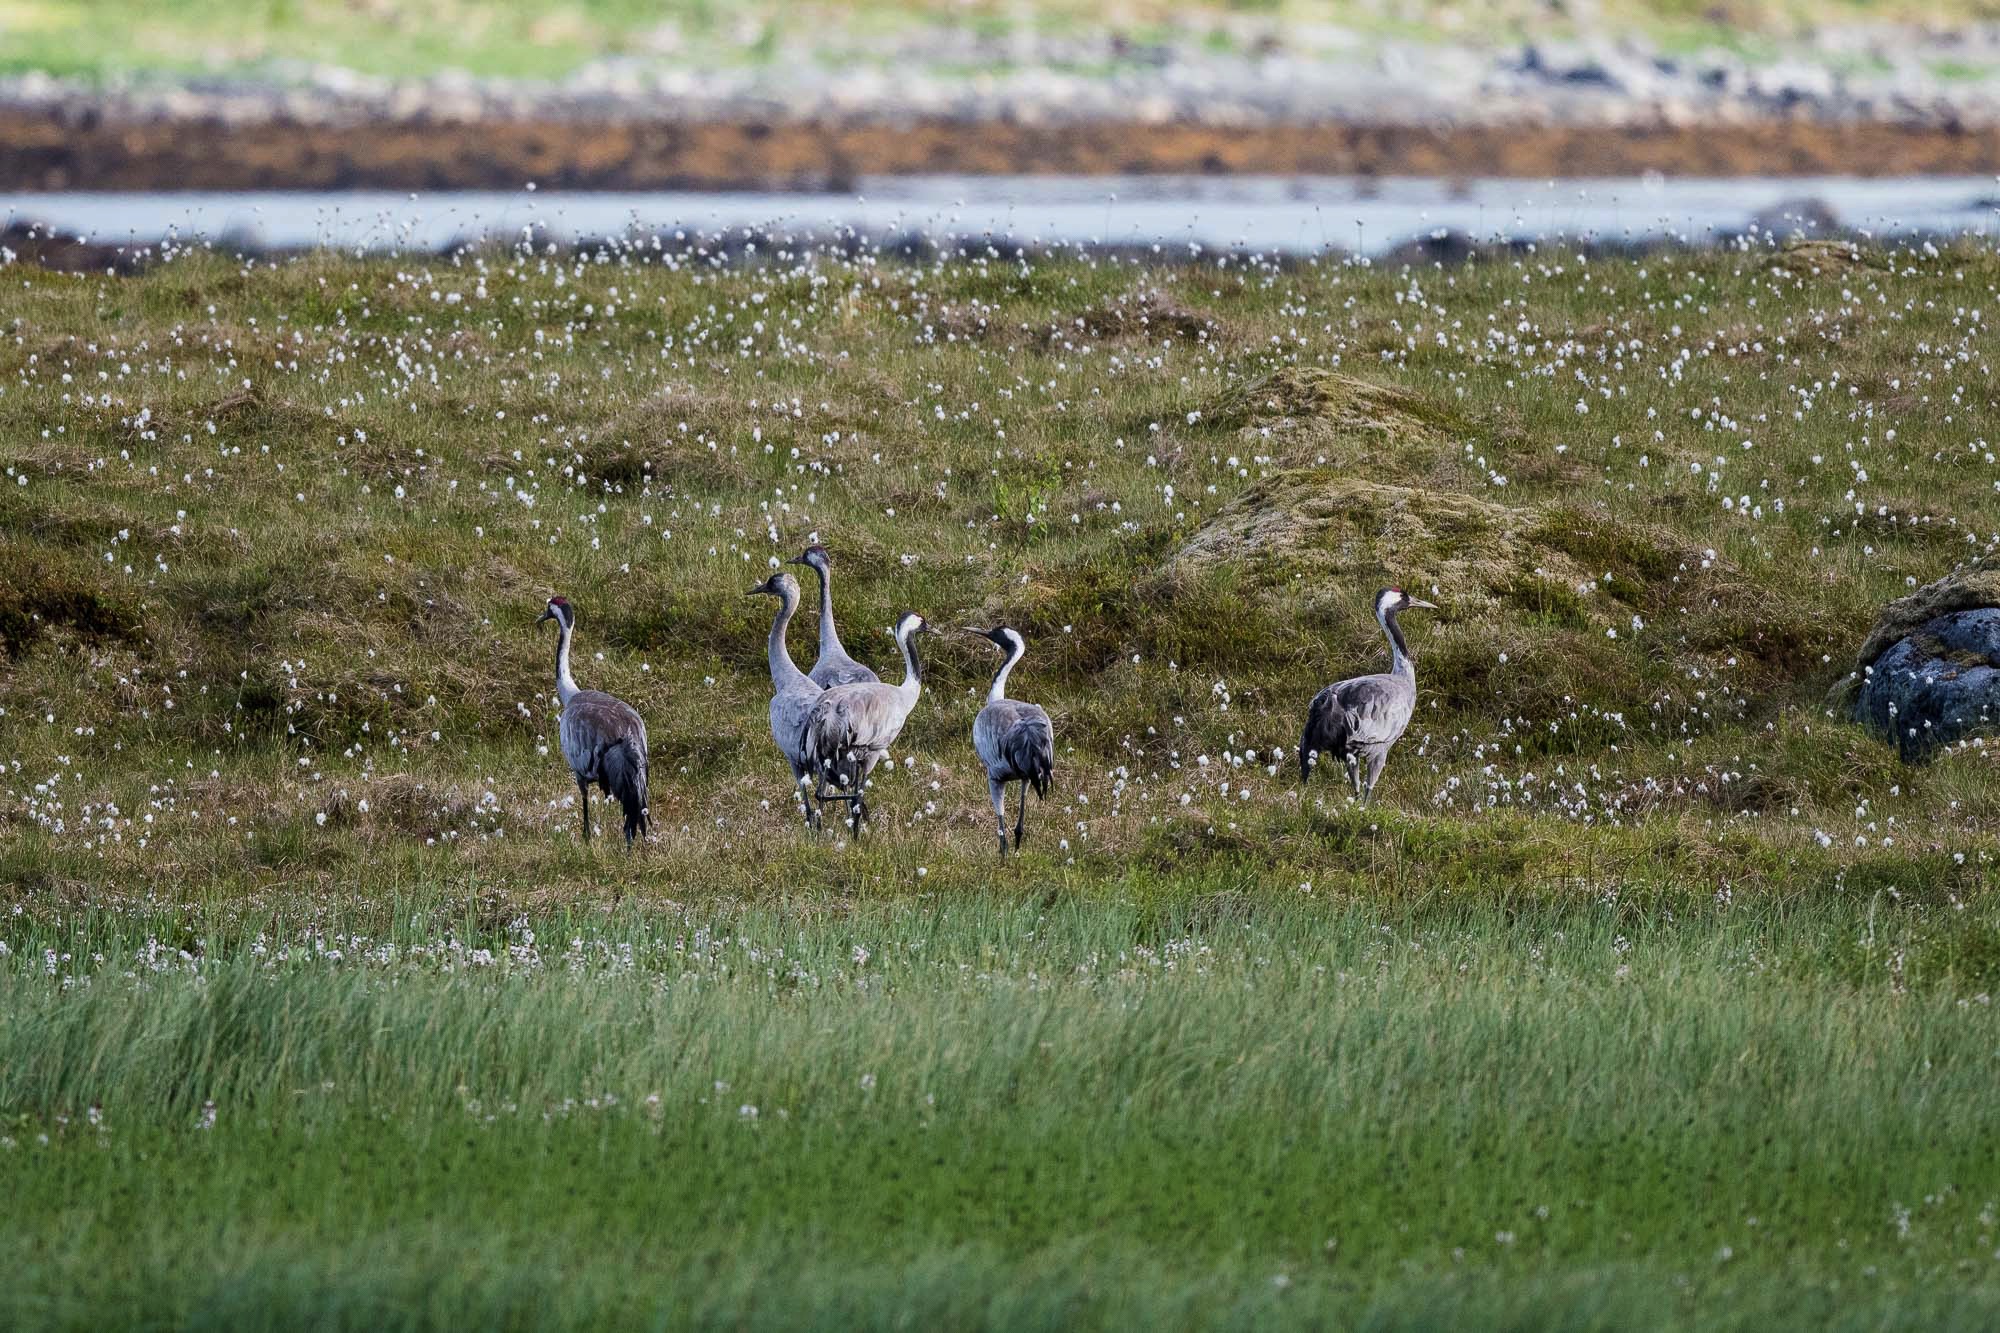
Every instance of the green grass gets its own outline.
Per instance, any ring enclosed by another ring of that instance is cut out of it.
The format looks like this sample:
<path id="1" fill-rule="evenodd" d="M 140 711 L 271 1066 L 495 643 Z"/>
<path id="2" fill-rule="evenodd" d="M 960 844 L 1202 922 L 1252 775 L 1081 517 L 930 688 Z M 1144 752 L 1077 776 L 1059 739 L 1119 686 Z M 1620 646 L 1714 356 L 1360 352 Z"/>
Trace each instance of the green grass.
<path id="1" fill-rule="evenodd" d="M 1770 1321 L 1983 1325 L 1997 1313 L 1992 1012 L 1933 987 L 1893 997 L 1882 959 L 1909 940 L 1877 937 L 1860 903 L 1805 909 L 1480 906 L 1406 913 L 1316 905 L 1294 893 L 1148 910 L 1121 896 L 1020 905 L 988 897 L 878 907 L 831 919 L 809 910 L 573 913 L 485 928 L 463 911 L 403 902 L 381 936 L 336 905 L 307 930 L 257 911 L 222 925 L 141 909 L 27 931 L 1 982 L 0 1103 L 19 1108 L 0 1157 L 18 1227 L 3 1242 L 8 1323 L 84 1324 L 138 1303 L 167 1323 L 752 1323 L 1372 1322 L 1767 1326 Z M 41 948 L 101 951 L 67 991 L 42 977 Z"/>
<path id="2" fill-rule="evenodd" d="M 917 4 L 867 0 L 824 0 L 804 7 L 761 0 L 726 5 L 710 0 L 581 0 L 511 4 L 263 0 L 225 10 L 184 0 L 0 0 L 0 70 L 36 70 L 95 78 L 227 74 L 290 81 L 308 67 L 332 66 L 395 79 L 457 69 L 483 78 L 562 78 L 595 59 L 658 67 L 791 66 L 803 60 L 838 67 L 907 68 L 906 42 L 931 51 L 926 68 L 934 74 L 987 72 L 1021 60 L 1017 39 L 1119 36 L 1142 44 L 1161 41 L 1228 54 L 1269 36 L 1307 57 L 1346 49 L 1329 31 L 1376 41 L 1456 41 L 1480 47 L 1536 40 L 1637 36 L 1676 50 L 1733 49 L 1767 61 L 1783 40 L 1809 34 L 1828 19 L 1826 7 L 1793 0 L 1746 0 L 1742 3 L 1614 3 L 1595 8 L 1584 20 L 1535 0 L 1482 0 L 1474 4 L 1425 0 L 1391 6 L 1347 0 L 1206 0 L 1192 5 L 1150 0 L 1063 0 L 1026 7 L 989 0 L 928 0 Z M 1933 25 L 1990 18 L 1990 8 L 1973 0 L 1919 6 L 1906 0 L 1872 0 L 1841 5 L 1845 22 Z M 1058 44 L 1044 56 L 1079 70 L 1106 68 L 1098 44 L 1068 56 Z M 985 43 L 969 64 L 959 53 L 966 38 Z"/>
<path id="3" fill-rule="evenodd" d="M 767 249 L 746 265 L 614 245 L 580 252 L 258 262 L 187 251 L 128 276 L 0 270 L 0 1196 L 0 1324 L 171 1324 L 1086 1324 L 1986 1326 L 1995 1316 L 1994 990 L 2000 983 L 2000 803 L 1989 745 L 1912 768 L 1824 704 L 1881 604 L 1995 545 L 1986 324 L 2000 259 L 1981 249 L 1488 258 L 1464 267 L 972 258 L 917 264 Z M 882 667 L 894 615 L 1019 626 L 1031 648 L 1011 684 L 1055 716 L 1059 773 L 1019 859 L 1000 864 L 968 733 L 993 654 L 942 637 L 867 839 L 805 837 L 765 727 L 767 603 L 741 594 L 816 535 L 833 548 L 847 646 Z M 545 599 L 561 591 L 579 607 L 577 675 L 636 704 L 652 734 L 655 836 L 635 853 L 577 839 L 574 789 L 556 754 Z M 1383 660 L 1369 598 L 1391 582 L 1442 605 L 1410 621 L 1422 702 L 1370 811 L 1296 779 L 1291 747 L 1314 690 Z"/>

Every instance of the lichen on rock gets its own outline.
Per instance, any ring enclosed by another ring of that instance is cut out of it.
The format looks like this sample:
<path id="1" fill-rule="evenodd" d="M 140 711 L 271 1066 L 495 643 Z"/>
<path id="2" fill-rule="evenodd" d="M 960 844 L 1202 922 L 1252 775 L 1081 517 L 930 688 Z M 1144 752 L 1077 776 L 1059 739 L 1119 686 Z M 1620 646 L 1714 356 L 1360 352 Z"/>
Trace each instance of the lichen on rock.
<path id="1" fill-rule="evenodd" d="M 1941 746 L 1976 735 L 2000 731 L 2000 555 L 1987 555 L 1885 606 L 1856 654 L 1854 670 L 1835 685 L 1828 704 L 1895 741 L 1907 760 L 1923 758 Z"/>

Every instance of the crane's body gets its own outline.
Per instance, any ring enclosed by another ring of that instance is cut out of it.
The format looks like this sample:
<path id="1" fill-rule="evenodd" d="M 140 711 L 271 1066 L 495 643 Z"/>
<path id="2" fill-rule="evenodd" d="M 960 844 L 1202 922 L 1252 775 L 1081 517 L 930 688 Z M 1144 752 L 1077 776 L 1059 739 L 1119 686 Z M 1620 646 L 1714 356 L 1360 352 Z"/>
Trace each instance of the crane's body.
<path id="1" fill-rule="evenodd" d="M 550 598 L 541 620 L 556 619 L 559 629 L 556 651 L 556 687 L 562 710 L 559 722 L 559 745 L 579 787 L 584 840 L 590 838 L 589 787 L 595 782 L 606 796 L 619 801 L 624 815 L 624 832 L 628 849 L 638 835 L 649 830 L 648 745 L 644 722 L 630 705 L 606 692 L 579 689 L 570 672 L 570 650 L 575 614 L 565 598 Z"/>
<path id="2" fill-rule="evenodd" d="M 1376 617 L 1391 645 L 1391 666 L 1389 672 L 1352 678 L 1325 687 L 1312 701 L 1299 747 L 1301 783 L 1309 782 L 1315 764 L 1337 756 L 1344 766 L 1351 789 L 1364 803 L 1370 801 L 1390 750 L 1406 729 L 1414 713 L 1417 694 L 1414 662 L 1398 624 L 1398 615 L 1407 608 L 1436 609 L 1433 605 L 1394 588 L 1381 590 L 1376 599 Z"/>
<path id="3" fill-rule="evenodd" d="M 844 649 L 835 624 L 830 586 L 830 556 L 825 545 L 815 544 L 788 562 L 809 567 L 817 575 L 819 594 L 818 641 L 818 658 L 807 674 L 813 683 L 824 689 L 851 684 L 877 683 L 880 679 L 875 672 L 853 659 Z"/>
<path id="4" fill-rule="evenodd" d="M 776 596 L 780 604 L 767 640 L 767 656 L 774 689 L 768 712 L 772 738 L 791 769 L 794 795 L 803 800 L 808 828 L 817 828 L 818 816 L 809 786 L 812 770 L 805 757 L 804 740 L 805 725 L 823 689 L 793 664 L 786 645 L 787 629 L 801 598 L 797 582 L 788 574 L 776 573 L 748 594 Z"/>
<path id="5" fill-rule="evenodd" d="M 852 825 L 857 831 L 868 816 L 864 790 L 870 774 L 892 746 L 919 697 L 922 671 L 913 641 L 927 627 L 922 616 L 906 612 L 896 627 L 895 638 L 905 660 L 905 680 L 897 685 L 875 682 L 854 683 L 826 689 L 813 704 L 802 732 L 804 756 L 816 781 L 816 800 L 844 799 L 850 801 Z"/>
<path id="6" fill-rule="evenodd" d="M 1025 654 L 1025 642 L 1018 632 L 1003 626 L 989 631 L 965 630 L 995 643 L 1006 656 L 991 682 L 985 705 L 974 720 L 973 746 L 987 773 L 990 798 L 998 821 L 1001 856 L 1007 852 L 1006 787 L 1011 782 L 1020 782 L 1019 810 L 1014 831 L 1014 848 L 1018 850 L 1024 837 L 1027 793 L 1031 785 L 1039 798 L 1046 798 L 1053 772 L 1053 727 L 1045 710 L 1034 704 L 1006 697 L 1007 676 Z"/>

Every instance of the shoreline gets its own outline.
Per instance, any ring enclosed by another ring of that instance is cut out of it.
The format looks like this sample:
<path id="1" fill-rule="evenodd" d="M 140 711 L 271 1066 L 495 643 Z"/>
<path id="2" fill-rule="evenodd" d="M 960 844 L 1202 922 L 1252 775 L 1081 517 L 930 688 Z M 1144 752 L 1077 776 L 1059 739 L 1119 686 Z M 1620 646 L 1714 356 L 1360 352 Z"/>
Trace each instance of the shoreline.
<path id="1" fill-rule="evenodd" d="M 1790 176 L 1982 175 L 2000 171 L 2000 125 L 1792 121 L 1728 124 L 1485 124 L 1453 126 L 1343 123 L 1221 125 L 1103 120 L 1057 124 L 927 118 L 888 123 L 793 120 L 450 120 L 421 118 L 330 124 L 277 119 L 230 123 L 216 118 L 124 120 L 89 113 L 0 110 L 0 188 L 21 192 L 294 189 L 512 189 L 527 183 L 578 190 L 850 189 L 864 177 L 915 175 L 1269 175 L 1465 177 Z"/>

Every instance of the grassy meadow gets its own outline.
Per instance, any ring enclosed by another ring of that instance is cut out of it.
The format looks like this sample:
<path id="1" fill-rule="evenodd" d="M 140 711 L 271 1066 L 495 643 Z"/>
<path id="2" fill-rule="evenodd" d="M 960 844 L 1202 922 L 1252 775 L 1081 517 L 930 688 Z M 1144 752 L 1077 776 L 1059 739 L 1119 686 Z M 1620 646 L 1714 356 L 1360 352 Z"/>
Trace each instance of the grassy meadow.
<path id="1" fill-rule="evenodd" d="M 2000 1027 L 1989 1001 L 2000 976 L 2000 790 L 1989 745 L 1908 767 L 1828 703 L 1882 603 L 2000 546 L 1989 346 L 2000 258 L 1980 248 L 1757 247 L 1619 258 L 1530 250 L 1451 267 L 1383 261 L 840 253 L 737 239 L 728 249 L 632 242 L 365 259 L 154 252 L 134 275 L 0 267 L 0 1261 L 6 1326 L 1084 1325 L 1989 1327 L 2000 1314 Z M 808 838 L 766 728 L 768 600 L 742 594 L 814 538 L 831 546 L 846 646 L 892 676 L 891 620 L 1015 625 L 1030 644 L 1011 686 L 1055 717 L 1058 773 L 1019 858 L 1000 862 L 968 732 L 997 653 L 975 640 L 930 639 L 924 697 L 875 788 L 869 836 Z M 578 839 L 575 789 L 556 749 L 548 595 L 577 605 L 576 676 L 637 705 L 651 731 L 654 835 L 636 851 Z M 1386 661 L 1369 602 L 1396 582 L 1441 606 L 1407 616 L 1421 703 L 1368 810 L 1322 779 L 1301 793 L 1293 745 L 1315 689 Z"/>

